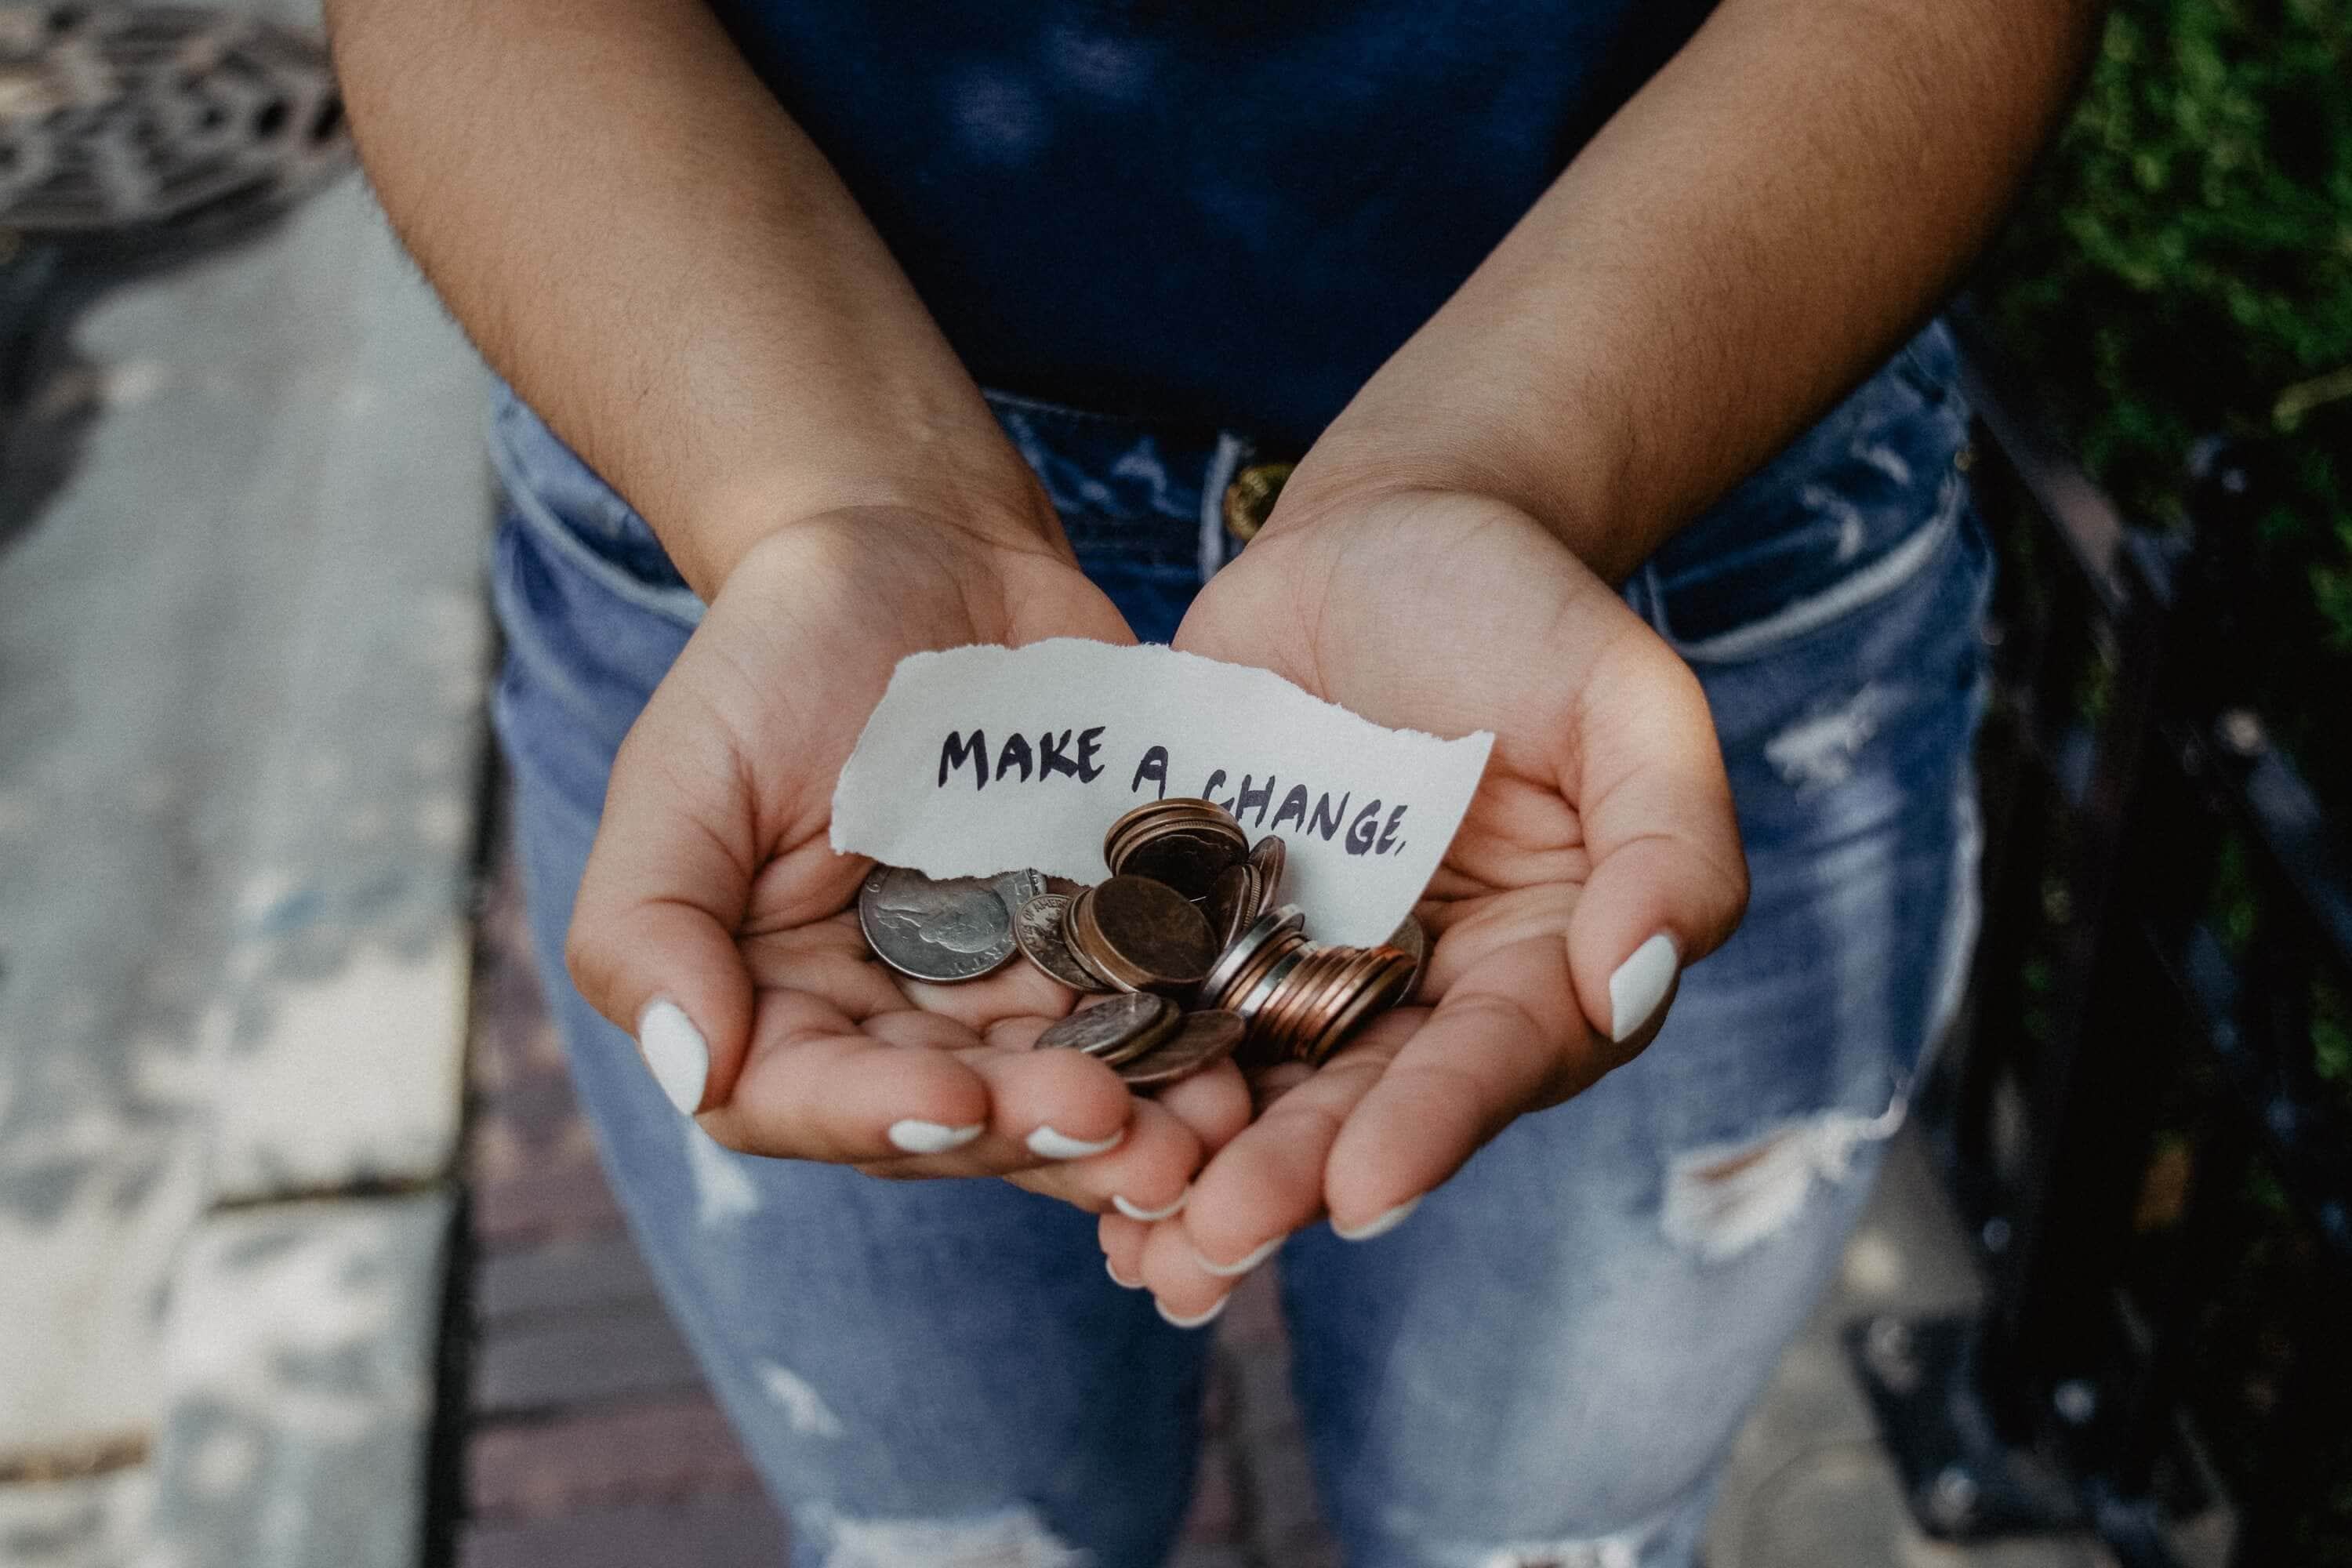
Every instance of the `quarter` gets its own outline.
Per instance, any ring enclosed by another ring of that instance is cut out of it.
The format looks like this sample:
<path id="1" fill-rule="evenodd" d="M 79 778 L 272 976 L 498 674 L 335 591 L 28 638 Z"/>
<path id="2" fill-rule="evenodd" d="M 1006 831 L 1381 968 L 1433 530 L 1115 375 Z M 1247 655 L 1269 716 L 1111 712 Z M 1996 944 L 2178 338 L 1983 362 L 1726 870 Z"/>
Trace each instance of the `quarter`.
<path id="1" fill-rule="evenodd" d="M 935 879 L 909 868 L 877 867 L 861 888 L 858 907 L 860 926 L 872 950 L 891 968 L 912 978 L 937 983 L 962 982 L 991 973 L 1011 958 L 1015 948 L 1012 919 L 993 879 L 975 878 Z"/>

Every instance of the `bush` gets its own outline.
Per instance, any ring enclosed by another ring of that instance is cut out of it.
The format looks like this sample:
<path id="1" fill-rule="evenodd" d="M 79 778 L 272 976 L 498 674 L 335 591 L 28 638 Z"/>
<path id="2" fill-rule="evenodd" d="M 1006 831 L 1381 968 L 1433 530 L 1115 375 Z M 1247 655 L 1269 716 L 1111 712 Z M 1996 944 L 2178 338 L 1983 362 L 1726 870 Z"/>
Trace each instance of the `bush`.
<path id="1" fill-rule="evenodd" d="M 2256 651 L 2261 689 L 2252 693 L 2332 799 L 2352 807 L 2352 738 L 2338 719 L 2352 686 L 2352 0 L 2118 0 L 2077 110 L 1984 269 L 1978 290 L 1997 336 L 2053 399 L 2075 450 L 2131 512 L 2159 528 L 2180 522 L 2184 457 L 2196 438 L 2219 432 L 2258 440 L 2268 483 L 2253 538 L 2225 542 L 2250 551 L 2273 646 Z"/>

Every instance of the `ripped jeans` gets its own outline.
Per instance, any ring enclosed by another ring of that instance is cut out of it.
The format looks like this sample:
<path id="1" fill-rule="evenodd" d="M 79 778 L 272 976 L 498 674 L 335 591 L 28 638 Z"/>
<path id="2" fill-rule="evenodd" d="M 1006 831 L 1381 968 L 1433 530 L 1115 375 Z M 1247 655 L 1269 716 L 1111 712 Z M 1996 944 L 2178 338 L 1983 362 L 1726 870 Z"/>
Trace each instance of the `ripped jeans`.
<path id="1" fill-rule="evenodd" d="M 1727 946 L 1685 972 L 1672 1016 L 1648 1052 L 1571 1102 L 1514 1122 L 1393 1234 L 1350 1245 L 1319 1226 L 1290 1238 L 1277 1263 L 1322 1500 L 1356 1568 L 1681 1568 L 1692 1563 L 1731 1438 L 1834 1266 L 1928 1043 L 1953 1005 L 1976 923 L 1971 741 L 1979 709 L 1988 554 L 1969 506 L 1949 340 L 1932 327 L 1822 423 L 1646 563 L 1625 593 L 1702 677 L 1730 772 L 1754 883 L 1749 914 Z M 1176 1330 L 1105 1276 L 1090 1215 L 997 1182 L 880 1183 L 841 1168 L 728 1153 L 672 1111 L 625 1035 L 593 1014 L 565 980 L 560 949 L 615 748 L 700 613 L 644 523 L 510 396 L 500 396 L 492 437 L 509 498 L 494 570 L 509 650 L 495 711 L 516 784 L 518 827 L 539 957 L 611 1179 L 669 1303 L 793 1529 L 802 1568 L 1140 1568 L 1165 1559 L 1188 1501 L 1209 1335 Z M 1246 443 L 1001 398 L 999 417 L 1045 482 L 1082 559 L 1148 639 L 1168 637 L 1202 578 L 1233 552 L 1218 506 Z"/>

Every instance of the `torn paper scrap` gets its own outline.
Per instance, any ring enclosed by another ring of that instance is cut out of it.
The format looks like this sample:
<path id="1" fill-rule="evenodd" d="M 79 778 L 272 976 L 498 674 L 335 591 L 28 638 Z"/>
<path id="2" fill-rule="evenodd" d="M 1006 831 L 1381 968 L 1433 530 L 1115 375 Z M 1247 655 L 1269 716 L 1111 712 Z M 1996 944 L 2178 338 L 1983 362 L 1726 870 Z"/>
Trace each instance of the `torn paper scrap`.
<path id="1" fill-rule="evenodd" d="M 1091 883 L 1108 874 L 1100 851 L 1107 828 L 1133 806 L 1160 798 L 1202 795 L 1230 809 L 1252 837 L 1279 833 L 1289 850 L 1281 900 L 1302 905 L 1316 940 L 1361 945 L 1383 941 L 1413 906 L 1445 852 L 1479 783 L 1493 741 L 1486 731 L 1454 740 L 1383 727 L 1317 698 L 1271 671 L 1212 660 L 1155 644 L 1128 647 L 1064 637 L 1015 648 L 979 646 L 911 655 L 901 661 L 838 780 L 833 804 L 832 847 L 936 876 L 991 875 L 1021 868 Z"/>

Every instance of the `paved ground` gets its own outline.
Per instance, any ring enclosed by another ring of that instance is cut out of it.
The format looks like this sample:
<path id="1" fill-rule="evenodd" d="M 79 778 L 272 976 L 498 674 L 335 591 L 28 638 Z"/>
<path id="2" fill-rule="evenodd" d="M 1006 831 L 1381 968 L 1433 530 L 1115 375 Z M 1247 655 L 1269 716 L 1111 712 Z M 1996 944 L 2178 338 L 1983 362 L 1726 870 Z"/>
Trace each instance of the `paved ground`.
<path id="1" fill-rule="evenodd" d="M 0 533 L 0 1563 L 106 1567 L 123 1562 L 408 1563 L 421 1534 L 423 1442 L 454 1193 L 487 629 L 479 575 L 488 495 L 478 436 L 479 368 L 395 247 L 358 181 L 347 178 L 251 245 L 111 292 L 78 321 L 77 355 L 39 395 L 88 427 L 79 464 L 41 511 Z M 252 0 L 256 7 L 299 18 L 310 0 Z"/>

